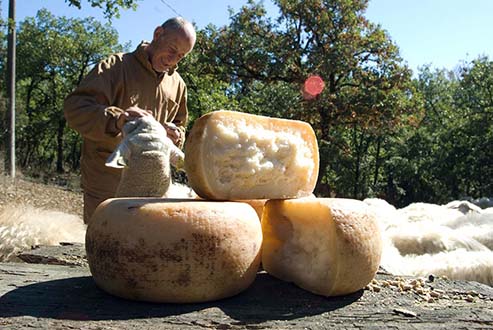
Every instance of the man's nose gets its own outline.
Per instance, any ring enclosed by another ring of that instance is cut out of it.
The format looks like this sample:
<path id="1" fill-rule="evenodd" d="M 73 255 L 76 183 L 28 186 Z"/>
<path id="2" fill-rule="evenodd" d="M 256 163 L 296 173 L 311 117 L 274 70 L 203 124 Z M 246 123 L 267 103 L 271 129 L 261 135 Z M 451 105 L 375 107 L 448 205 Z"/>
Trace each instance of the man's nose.
<path id="1" fill-rule="evenodd" d="M 179 62 L 179 56 L 175 54 L 170 54 L 168 58 L 168 61 L 173 64 L 175 64 Z"/>

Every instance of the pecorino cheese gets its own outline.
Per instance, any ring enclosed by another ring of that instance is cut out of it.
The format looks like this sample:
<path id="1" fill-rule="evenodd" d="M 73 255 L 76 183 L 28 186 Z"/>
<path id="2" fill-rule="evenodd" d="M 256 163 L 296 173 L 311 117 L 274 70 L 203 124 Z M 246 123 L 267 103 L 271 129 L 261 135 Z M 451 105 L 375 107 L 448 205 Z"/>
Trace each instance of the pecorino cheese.
<path id="1" fill-rule="evenodd" d="M 236 202 L 241 202 L 249 204 L 252 208 L 253 207 L 257 214 L 260 221 L 262 218 L 263 210 L 264 206 L 267 201 L 266 199 L 254 199 L 250 200 L 240 200 Z"/>
<path id="2" fill-rule="evenodd" d="M 295 198 L 307 196 L 313 192 L 317 179 L 319 167 L 319 158 L 317 142 L 313 129 L 308 123 L 300 121 L 281 119 L 223 110 L 209 113 L 196 120 L 185 143 L 185 169 L 191 186 L 198 195 L 205 199 L 222 200 L 237 200 Z"/>
<path id="3" fill-rule="evenodd" d="M 382 246 L 379 229 L 374 215 L 366 204 L 358 200 L 327 198 L 304 198 L 288 200 L 269 200 L 265 205 L 262 221 L 262 226 L 264 238 L 262 250 L 262 266 L 268 273 L 280 279 L 291 282 L 313 293 L 325 296 L 334 296 L 348 294 L 364 288 L 374 277 L 379 266 Z"/>
<path id="4" fill-rule="evenodd" d="M 253 281 L 259 268 L 262 237 L 261 227 L 256 213 L 252 207 L 244 203 L 152 198 L 117 198 L 106 200 L 97 208 L 88 227 L 86 237 L 86 251 L 91 273 L 97 285 L 107 292 L 123 298 L 153 302 L 186 303 L 211 301 L 235 295 L 248 287 Z"/>
<path id="5" fill-rule="evenodd" d="M 239 200 L 236 202 L 241 202 L 246 203 L 253 207 L 257 213 L 259 220 L 262 220 L 262 217 L 265 204 L 268 200 L 266 199 L 252 199 L 250 200 Z M 315 198 L 317 197 L 313 194 L 308 195 L 310 196 L 304 197 L 305 198 Z"/>

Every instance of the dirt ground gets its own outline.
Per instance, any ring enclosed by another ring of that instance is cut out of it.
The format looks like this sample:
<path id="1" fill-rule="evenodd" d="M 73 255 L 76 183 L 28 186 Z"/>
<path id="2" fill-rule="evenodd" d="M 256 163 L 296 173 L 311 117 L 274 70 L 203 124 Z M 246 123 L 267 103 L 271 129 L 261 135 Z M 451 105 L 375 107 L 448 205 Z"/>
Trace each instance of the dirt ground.
<path id="1" fill-rule="evenodd" d="M 80 190 L 72 185 L 68 185 L 64 186 L 56 184 L 55 180 L 48 183 L 39 182 L 23 177 L 17 177 L 13 180 L 9 177 L 0 174 L 0 208 L 11 203 L 21 203 L 28 204 L 46 209 L 62 211 L 77 215 L 82 216 L 83 204 L 82 194 Z"/>

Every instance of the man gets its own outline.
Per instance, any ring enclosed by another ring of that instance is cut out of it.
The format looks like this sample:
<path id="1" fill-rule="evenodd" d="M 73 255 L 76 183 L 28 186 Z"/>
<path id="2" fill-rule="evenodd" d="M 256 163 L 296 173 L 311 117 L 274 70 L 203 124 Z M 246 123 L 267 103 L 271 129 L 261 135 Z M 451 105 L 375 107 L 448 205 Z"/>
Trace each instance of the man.
<path id="1" fill-rule="evenodd" d="M 79 132 L 83 138 L 81 161 L 81 183 L 84 193 L 84 222 L 88 223 L 97 205 L 105 199 L 114 197 L 120 178 L 121 170 L 105 167 L 105 161 L 121 140 L 121 130 L 126 121 L 143 116 L 152 115 L 164 126 L 170 139 L 179 147 L 183 146 L 186 123 L 188 118 L 186 85 L 180 75 L 175 71 L 177 63 L 191 51 L 195 43 L 196 35 L 192 24 L 179 16 L 168 20 L 156 28 L 151 42 L 142 42 L 133 53 L 115 54 L 97 65 L 71 94 L 67 96 L 64 106 L 64 113 L 69 126 Z"/>

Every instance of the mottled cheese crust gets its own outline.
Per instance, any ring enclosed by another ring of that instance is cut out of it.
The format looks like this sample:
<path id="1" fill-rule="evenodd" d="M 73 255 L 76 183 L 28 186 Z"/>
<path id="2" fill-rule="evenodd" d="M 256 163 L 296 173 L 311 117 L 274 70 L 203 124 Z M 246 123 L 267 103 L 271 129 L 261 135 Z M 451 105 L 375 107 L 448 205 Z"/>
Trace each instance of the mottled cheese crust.
<path id="1" fill-rule="evenodd" d="M 97 208 L 88 227 L 86 237 L 86 249 L 90 270 L 97 285 L 109 293 L 129 299 L 157 302 L 185 303 L 210 301 L 232 296 L 247 288 L 254 280 L 259 267 L 262 237 L 261 227 L 255 209 L 244 203 L 152 198 L 116 198 L 107 200 Z"/>
<path id="2" fill-rule="evenodd" d="M 296 198 L 310 195 L 313 191 L 318 177 L 319 158 L 317 142 L 313 129 L 306 122 L 260 116 L 230 111 L 216 111 L 203 116 L 196 121 L 185 143 L 185 168 L 192 188 L 203 198 L 228 200 L 251 199 Z"/>

